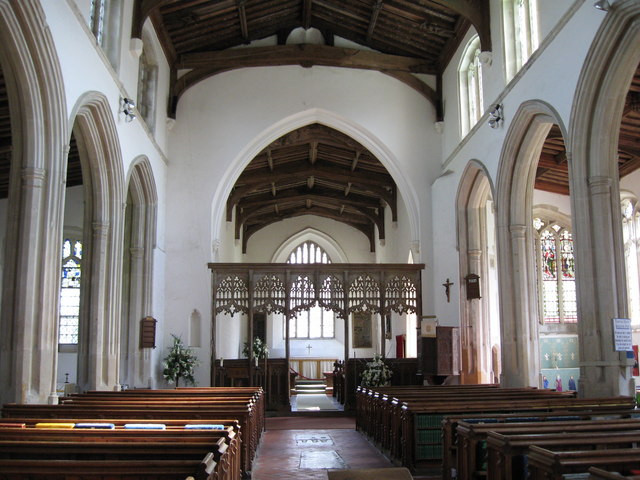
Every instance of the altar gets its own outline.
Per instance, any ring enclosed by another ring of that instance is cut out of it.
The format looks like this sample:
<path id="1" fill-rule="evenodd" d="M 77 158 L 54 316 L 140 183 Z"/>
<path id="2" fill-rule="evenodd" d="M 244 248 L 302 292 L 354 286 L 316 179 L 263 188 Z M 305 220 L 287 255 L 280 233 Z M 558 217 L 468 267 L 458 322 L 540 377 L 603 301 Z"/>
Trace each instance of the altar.
<path id="1" fill-rule="evenodd" d="M 334 369 L 335 358 L 290 358 L 290 368 L 297 373 L 303 378 L 309 379 L 324 380 L 325 378 L 325 372 L 332 372 Z"/>

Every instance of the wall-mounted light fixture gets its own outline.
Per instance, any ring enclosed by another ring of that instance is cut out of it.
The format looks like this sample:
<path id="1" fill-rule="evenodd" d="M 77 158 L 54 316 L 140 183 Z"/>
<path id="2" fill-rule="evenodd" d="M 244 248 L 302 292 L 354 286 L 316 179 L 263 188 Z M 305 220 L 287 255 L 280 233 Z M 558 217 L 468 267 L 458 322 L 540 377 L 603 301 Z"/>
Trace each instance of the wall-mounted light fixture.
<path id="1" fill-rule="evenodd" d="M 133 121 L 136 117 L 135 102 L 129 98 L 123 97 L 121 100 L 121 113 L 123 113 L 125 117 L 125 121 L 129 122 Z"/>
<path id="2" fill-rule="evenodd" d="M 498 128 L 502 123 L 504 119 L 503 114 L 503 108 L 501 104 L 494 104 L 489 112 L 489 119 L 488 123 L 491 128 Z"/>
<path id="3" fill-rule="evenodd" d="M 609 11 L 609 10 L 611 6 L 610 2 L 607 0 L 599 0 L 594 3 L 594 7 L 597 9 L 604 11 Z"/>

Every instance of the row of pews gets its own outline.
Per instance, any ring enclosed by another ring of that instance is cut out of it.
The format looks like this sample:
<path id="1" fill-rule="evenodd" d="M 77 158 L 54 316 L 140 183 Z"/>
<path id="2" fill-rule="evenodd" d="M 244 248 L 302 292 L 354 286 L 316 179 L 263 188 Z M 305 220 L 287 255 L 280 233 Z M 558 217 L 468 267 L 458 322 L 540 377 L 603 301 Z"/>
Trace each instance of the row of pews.
<path id="1" fill-rule="evenodd" d="M 633 397 L 620 397 L 585 399 L 576 397 L 575 393 L 532 388 L 501 388 L 496 385 L 441 386 L 358 388 L 356 396 L 356 428 L 370 439 L 391 460 L 416 472 L 439 469 L 444 480 L 488 478 L 493 480 L 522 479 L 544 480 L 568 478 L 563 475 L 578 475 L 570 478 L 619 479 L 640 476 L 640 417 Z"/>
<path id="2" fill-rule="evenodd" d="M 38 404 L 4 404 L 0 421 L 0 477 L 4 480 L 72 479 L 129 480 L 137 479 L 234 480 L 250 476 L 252 464 L 264 426 L 265 412 L 264 391 L 259 387 L 213 387 L 209 388 L 182 388 L 167 390 L 131 390 L 120 392 L 95 391 L 62 397 L 58 405 Z"/>

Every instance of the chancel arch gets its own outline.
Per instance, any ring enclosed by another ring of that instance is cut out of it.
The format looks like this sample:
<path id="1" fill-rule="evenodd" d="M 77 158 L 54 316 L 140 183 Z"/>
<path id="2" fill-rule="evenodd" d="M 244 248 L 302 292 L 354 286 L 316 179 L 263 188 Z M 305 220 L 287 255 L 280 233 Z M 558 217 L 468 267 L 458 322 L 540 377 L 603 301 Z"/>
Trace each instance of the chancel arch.
<path id="1" fill-rule="evenodd" d="M 0 353 L 0 382 L 3 386 L 1 397 L 4 402 L 46 402 L 48 397 L 55 396 L 58 302 L 60 278 L 60 242 L 62 235 L 62 202 L 66 155 L 65 148 L 68 138 L 62 76 L 51 33 L 38 1 L 30 0 L 19 2 L 0 0 L 0 62 L 9 100 L 10 136 L 0 159 L 10 172 L 9 186 L 2 201 L 6 203 L 7 219 L 4 223 L 3 276 Z"/>
<path id="2" fill-rule="evenodd" d="M 534 246 L 532 215 L 535 187 L 546 139 L 553 126 L 558 124 L 561 132 L 566 136 L 560 117 L 552 107 L 542 101 L 529 101 L 522 104 L 516 113 L 505 140 L 501 155 L 497 180 L 497 216 L 496 221 L 500 291 L 500 317 L 502 321 L 502 371 L 501 384 L 508 386 L 538 386 L 540 382 L 538 370 L 540 365 L 537 297 L 536 284 L 536 267 L 533 256 Z"/>
<path id="3" fill-rule="evenodd" d="M 462 363 L 461 382 L 466 383 L 494 383 L 500 374 L 499 365 L 493 363 L 494 352 L 500 352 L 500 321 L 498 307 L 497 258 L 495 234 L 495 209 L 493 201 L 493 188 L 485 168 L 480 162 L 473 160 L 467 165 L 460 183 L 457 199 L 458 233 L 458 249 L 460 253 L 461 317 L 461 341 Z"/>
<path id="4" fill-rule="evenodd" d="M 637 47 L 640 42 L 640 4 L 633 0 L 620 0 L 607 14 L 595 37 L 581 72 L 573 104 L 570 138 L 573 157 L 572 190 L 572 208 L 574 212 L 574 232 L 576 244 L 576 269 L 578 273 L 578 304 L 581 371 L 579 390 L 582 395 L 589 397 L 635 394 L 634 383 L 626 353 L 614 350 L 612 318 L 626 317 L 628 313 L 618 165 L 621 142 L 620 129 L 631 83 L 640 61 L 640 53 Z"/>
<path id="5" fill-rule="evenodd" d="M 290 116 L 271 126 L 266 129 L 243 148 L 241 152 L 229 163 L 229 167 L 221 174 L 220 186 L 214 194 L 211 205 L 212 219 L 212 239 L 219 239 L 224 238 L 226 228 L 225 219 L 229 219 L 228 201 L 238 178 L 253 159 L 263 152 L 268 145 L 293 131 L 313 124 L 317 124 L 337 131 L 362 145 L 381 163 L 391 176 L 396 184 L 398 192 L 402 192 L 402 199 L 407 212 L 408 230 L 412 239 L 411 243 L 420 244 L 420 220 L 418 195 L 407 179 L 398 160 L 388 148 L 365 128 L 352 120 L 326 110 L 318 108 L 313 108 Z"/>

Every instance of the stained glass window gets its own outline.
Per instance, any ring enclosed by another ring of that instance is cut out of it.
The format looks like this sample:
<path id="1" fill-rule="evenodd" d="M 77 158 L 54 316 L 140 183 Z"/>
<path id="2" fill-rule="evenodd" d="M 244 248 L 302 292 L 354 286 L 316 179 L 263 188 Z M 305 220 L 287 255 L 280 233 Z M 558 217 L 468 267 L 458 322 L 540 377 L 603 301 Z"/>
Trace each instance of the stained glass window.
<path id="1" fill-rule="evenodd" d="M 640 225 L 640 213 L 636 200 L 626 199 L 622 202 L 622 212 L 623 234 L 627 287 L 628 307 L 628 314 L 632 321 L 632 325 L 640 325 L 640 257 L 639 253 L 640 243 L 639 239 Z"/>
<path id="2" fill-rule="evenodd" d="M 59 344 L 78 344 L 78 336 L 80 305 L 81 263 L 82 257 L 82 242 L 78 240 L 65 239 L 63 243 L 62 277 L 61 282 L 59 328 Z"/>
<path id="3" fill-rule="evenodd" d="M 540 218 L 535 218 L 533 222 L 534 227 L 538 234 L 537 239 L 537 266 L 539 274 L 539 286 L 541 309 L 541 315 L 543 323 L 577 323 L 577 305 L 575 281 L 574 256 L 572 236 L 570 231 L 559 224 L 554 222 L 547 222 Z"/>
<path id="4" fill-rule="evenodd" d="M 299 311 L 295 317 L 290 318 L 289 331 L 290 338 L 314 338 L 318 339 L 335 338 L 335 315 L 333 311 L 327 311 L 323 309 L 316 304 L 316 305 L 307 311 Z M 289 257 L 287 263 L 298 264 L 323 263 L 328 264 L 332 262 L 326 252 L 318 245 L 315 242 L 307 241 L 294 248 Z"/>

